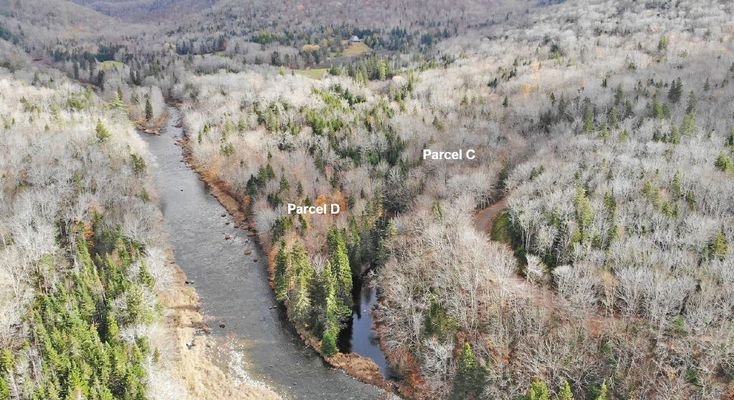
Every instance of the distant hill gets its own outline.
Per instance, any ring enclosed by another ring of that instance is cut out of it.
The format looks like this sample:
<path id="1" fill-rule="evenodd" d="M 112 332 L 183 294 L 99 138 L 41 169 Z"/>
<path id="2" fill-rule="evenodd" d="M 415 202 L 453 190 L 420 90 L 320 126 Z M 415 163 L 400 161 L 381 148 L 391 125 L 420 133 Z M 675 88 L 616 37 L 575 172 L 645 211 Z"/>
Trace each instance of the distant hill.
<path id="1" fill-rule="evenodd" d="M 147 20 L 161 19 L 178 16 L 190 13 L 194 13 L 210 7 L 216 3 L 216 0 L 72 0 L 76 3 L 90 8 L 107 15 L 117 17 L 132 22 Z"/>

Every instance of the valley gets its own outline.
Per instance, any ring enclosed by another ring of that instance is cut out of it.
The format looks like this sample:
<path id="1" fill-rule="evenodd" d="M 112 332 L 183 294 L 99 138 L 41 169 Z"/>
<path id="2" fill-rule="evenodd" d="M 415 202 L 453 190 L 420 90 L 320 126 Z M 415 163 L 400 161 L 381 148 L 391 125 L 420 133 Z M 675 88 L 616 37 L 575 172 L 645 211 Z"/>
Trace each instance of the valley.
<path id="1" fill-rule="evenodd" d="M 0 278 L 7 283 L 0 290 L 0 399 L 196 399 L 200 398 L 371 399 L 732 399 L 734 385 L 734 5 L 718 0 L 415 1 L 358 3 L 208 0 L 134 1 L 0 0 L 0 201 Z"/>

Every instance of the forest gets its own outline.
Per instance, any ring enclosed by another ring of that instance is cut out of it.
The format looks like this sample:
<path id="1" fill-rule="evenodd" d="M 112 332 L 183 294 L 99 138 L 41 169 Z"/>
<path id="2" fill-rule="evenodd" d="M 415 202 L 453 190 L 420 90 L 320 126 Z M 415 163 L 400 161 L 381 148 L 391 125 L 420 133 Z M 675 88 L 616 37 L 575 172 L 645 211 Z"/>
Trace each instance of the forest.
<path id="1" fill-rule="evenodd" d="M 7 4 L 0 13 L 0 90 L 2 201 L 0 272 L 7 283 L 0 294 L 3 322 L 0 337 L 0 399 L 51 398 L 167 398 L 150 377 L 167 376 L 193 399 L 198 396 L 179 379 L 173 358 L 166 361 L 148 332 L 167 318 L 160 291 L 171 290 L 166 238 L 151 172 L 155 162 L 134 130 L 160 135 L 174 106 L 186 136 L 180 143 L 187 162 L 214 191 L 225 194 L 263 251 L 272 294 L 300 338 L 329 363 L 357 379 L 383 388 L 383 398 L 438 399 L 734 399 L 734 5 L 720 1 L 489 1 L 365 4 L 208 1 L 162 2 L 77 2 L 45 0 Z M 366 356 L 350 356 L 338 339 L 352 324 L 356 290 L 367 283 L 377 290 L 374 333 L 395 377 L 376 377 L 378 366 Z M 426 149 L 450 152 L 472 148 L 476 159 L 436 160 L 422 157 Z M 288 206 L 340 205 L 338 215 L 313 215 L 288 213 Z M 250 397 L 276 395 L 254 384 Z M 56 35 L 75 22 L 81 27 L 75 34 Z"/>
<path id="2" fill-rule="evenodd" d="M 215 398 L 185 384 L 184 380 L 194 378 L 181 372 L 184 363 L 200 363 L 201 373 L 212 374 L 218 370 L 210 360 L 194 354 L 180 359 L 179 338 L 187 340 L 193 330 L 172 322 L 181 316 L 170 308 L 169 292 L 182 290 L 168 259 L 168 243 L 160 223 L 160 215 L 150 171 L 151 157 L 129 120 L 126 103 L 102 101 L 91 88 L 74 83 L 56 71 L 32 65 L 29 58 L 16 49 L 4 46 L 0 50 L 4 60 L 13 61 L 13 73 L 4 68 L 0 73 L 0 117 L 2 121 L 0 170 L 2 174 L 0 239 L 0 271 L 3 283 L 0 291 L 2 363 L 0 375 L 0 399 L 112 399 L 181 398 Z M 269 392 L 255 388 L 242 398 L 274 398 Z"/>

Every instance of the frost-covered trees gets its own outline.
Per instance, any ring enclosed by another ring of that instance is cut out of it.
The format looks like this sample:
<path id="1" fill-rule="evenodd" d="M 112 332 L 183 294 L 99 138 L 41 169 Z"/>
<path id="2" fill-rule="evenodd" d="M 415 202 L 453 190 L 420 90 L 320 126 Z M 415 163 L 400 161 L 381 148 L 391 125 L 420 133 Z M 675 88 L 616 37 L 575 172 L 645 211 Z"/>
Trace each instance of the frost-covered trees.
<path id="1" fill-rule="evenodd" d="M 523 252 L 527 261 L 527 276 L 565 301 L 557 306 L 582 319 L 594 321 L 595 329 L 610 337 L 620 338 L 615 327 L 620 321 L 635 321 L 636 339 L 699 346 L 702 333 L 724 339 L 734 317 L 730 311 L 721 312 L 721 300 L 729 291 L 730 279 L 719 280 L 719 265 L 734 263 L 728 244 L 734 232 L 729 228 L 734 221 L 734 193 L 728 165 L 729 150 L 721 151 L 730 127 L 719 124 L 723 116 L 721 104 L 731 102 L 732 92 L 724 89 L 714 97 L 706 95 L 706 84 L 696 76 L 695 70 L 705 68 L 710 76 L 726 76 L 724 69 L 701 61 L 689 61 L 686 67 L 673 71 L 657 66 L 655 78 L 628 70 L 606 74 L 614 92 L 587 98 L 571 117 L 576 128 L 554 139 L 556 143 L 538 152 L 532 160 L 520 165 L 508 176 L 509 204 L 508 210 L 514 246 Z M 659 363 L 683 375 L 690 373 L 673 359 L 678 358 L 690 365 L 715 365 L 720 362 L 716 351 L 652 353 Z M 714 373 L 695 371 L 696 382 L 705 382 L 706 390 L 723 390 Z M 621 339 L 614 352 L 631 354 L 639 344 Z M 622 85 L 613 82 L 636 80 L 636 99 L 629 99 Z M 620 387 L 604 384 L 596 397 L 605 398 Z M 677 387 L 677 393 L 703 393 L 695 386 Z M 615 374 L 615 380 L 636 381 L 634 375 Z M 656 393 L 656 387 L 644 385 L 640 392 Z M 537 278 L 546 268 L 550 273 L 547 280 Z M 631 112 L 618 108 L 627 101 Z M 729 301 L 725 301 L 724 309 L 731 310 Z M 535 268 L 540 259 L 545 268 Z M 602 113 L 588 111 L 595 109 L 607 110 Z M 650 113 L 640 106 L 647 103 Z M 670 46 L 667 41 L 660 51 Z"/>
<path id="2" fill-rule="evenodd" d="M 181 104 L 191 153 L 206 175 L 227 184 L 249 212 L 273 264 L 273 283 L 277 299 L 286 303 L 291 318 L 315 337 L 326 355 L 335 353 L 337 331 L 349 308 L 352 277 L 381 265 L 379 320 L 391 362 L 422 377 L 414 382 L 427 397 L 478 396 L 493 398 L 572 398 L 571 388 L 588 397 L 658 397 L 663 389 L 681 398 L 717 397 L 731 377 L 732 263 L 732 163 L 734 139 L 731 123 L 731 5 L 711 0 L 665 3 L 595 1 L 534 7 L 489 23 L 486 8 L 464 1 L 460 19 L 482 23 L 435 45 L 435 34 L 419 39 L 437 51 L 435 62 L 416 62 L 420 57 L 405 57 L 399 62 L 375 56 L 344 66 L 336 65 L 316 81 L 288 69 L 343 50 L 338 42 L 326 42 L 299 50 L 289 46 L 342 28 L 309 30 L 313 36 L 276 31 L 279 22 L 253 34 L 182 29 L 170 44 L 156 44 L 129 57 L 123 67 L 98 74 L 99 63 L 72 61 L 73 50 L 57 48 L 54 54 L 70 74 L 101 86 L 111 109 L 124 110 L 142 126 L 153 126 L 165 112 L 164 95 Z M 37 211 L 54 212 L 52 204 L 18 197 L 16 213 L 23 221 L 0 231 L 35 257 L 54 248 L 54 223 L 26 224 Z M 507 244 L 490 243 L 475 230 L 473 212 L 507 196 L 507 207 L 492 233 Z M 420 151 L 429 147 L 444 150 L 473 147 L 482 159 L 473 163 L 437 164 L 421 160 Z M 99 184 L 85 175 L 41 170 L 12 176 L 16 181 L 70 180 L 83 187 Z M 339 203 L 341 215 L 325 217 L 287 215 L 284 205 Z M 145 157 L 134 149 L 124 152 L 126 178 L 135 180 L 146 173 Z M 407 31 L 396 28 L 388 44 L 374 31 L 365 42 L 404 51 L 411 40 Z M 74 91 L 65 102 L 69 109 L 81 113 L 92 105 L 91 91 Z M 111 151 L 120 139 L 109 118 L 99 120 L 113 135 L 97 135 L 96 147 Z M 80 220 L 98 200 L 88 192 L 68 212 Z M 145 228 L 122 218 L 125 233 L 144 238 Z M 9 271 L 12 293 L 23 294 L 22 273 Z M 39 104 L 26 98 L 23 112 L 37 119 Z M 184 26 L 202 28 L 210 26 L 195 17 Z M 22 256 L 9 251 L 3 269 Z M 255 62 L 282 64 L 280 69 L 245 64 Z M 19 123 L 9 115 L 1 121 L 7 128 Z M 124 192 L 128 184 L 112 180 Z"/>
<path id="3" fill-rule="evenodd" d="M 511 275 L 515 262 L 510 251 L 496 243 L 490 243 L 476 231 L 464 229 L 471 224 L 469 199 L 464 198 L 450 206 L 446 203 L 436 207 L 421 207 L 412 218 L 399 218 L 396 222 L 397 236 L 392 245 L 394 258 L 389 261 L 381 272 L 379 283 L 384 292 L 385 303 L 379 308 L 379 318 L 387 325 L 381 332 L 387 350 L 396 354 L 413 351 L 419 354 L 423 373 L 432 392 L 445 398 L 453 390 L 462 395 L 478 396 L 482 391 L 484 361 L 475 356 L 478 347 L 469 342 L 464 345 L 462 371 L 455 381 L 454 390 L 446 381 L 449 371 L 434 366 L 439 362 L 432 354 L 442 347 L 453 347 L 456 332 L 465 332 L 473 336 L 482 331 L 486 316 L 486 307 L 502 299 L 502 285 L 514 285 Z"/>

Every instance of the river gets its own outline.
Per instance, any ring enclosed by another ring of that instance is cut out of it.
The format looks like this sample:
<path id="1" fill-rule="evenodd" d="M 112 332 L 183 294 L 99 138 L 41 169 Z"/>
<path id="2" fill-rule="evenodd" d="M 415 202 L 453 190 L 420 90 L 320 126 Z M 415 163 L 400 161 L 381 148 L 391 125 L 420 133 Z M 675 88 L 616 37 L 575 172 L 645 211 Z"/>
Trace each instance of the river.
<path id="1" fill-rule="evenodd" d="M 264 255 L 243 230 L 234 227 L 233 221 L 194 171 L 183 162 L 181 148 L 175 143 L 183 134 L 182 129 L 176 126 L 181 114 L 171 107 L 167 125 L 160 135 L 142 135 L 155 159 L 155 176 L 165 222 L 175 253 L 176 260 L 196 289 L 201 300 L 202 313 L 209 318 L 212 334 L 223 340 L 235 339 L 243 352 L 246 363 L 244 368 L 250 376 L 268 385 L 279 394 L 290 399 L 377 399 L 382 390 L 354 379 L 341 371 L 328 367 L 316 353 L 304 345 L 279 310 L 269 285 Z M 253 251 L 250 255 L 243 254 L 246 249 Z"/>

